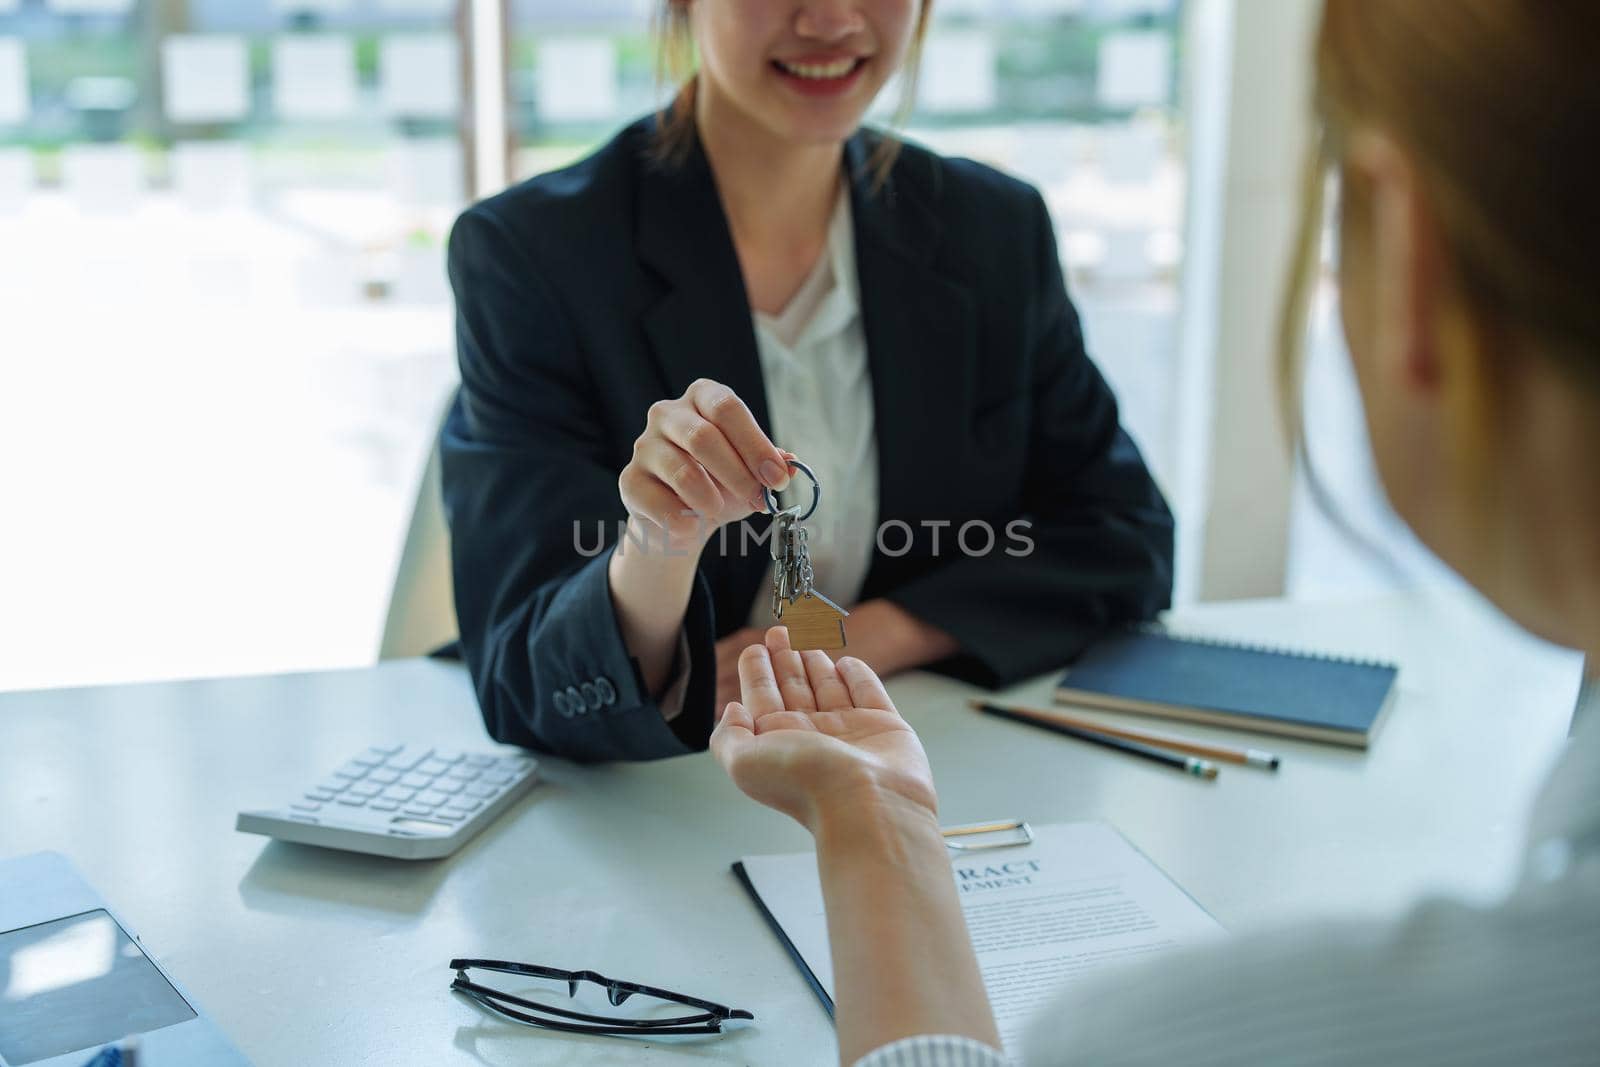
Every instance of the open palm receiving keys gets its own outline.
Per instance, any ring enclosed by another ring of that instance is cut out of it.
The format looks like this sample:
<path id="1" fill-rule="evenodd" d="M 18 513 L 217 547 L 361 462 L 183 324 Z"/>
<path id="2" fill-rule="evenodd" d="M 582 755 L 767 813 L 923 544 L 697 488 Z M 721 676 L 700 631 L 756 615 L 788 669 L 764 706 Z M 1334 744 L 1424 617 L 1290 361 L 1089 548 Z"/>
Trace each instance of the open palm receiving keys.
<path id="1" fill-rule="evenodd" d="M 840 805 L 871 803 L 885 799 L 908 801 L 936 814 L 937 803 L 928 759 L 916 734 L 895 709 L 877 675 L 863 661 L 847 656 L 835 663 L 822 651 L 793 652 L 785 626 L 768 629 L 764 644 L 747 647 L 738 660 L 742 699 L 728 704 L 711 739 L 712 752 L 739 788 L 751 798 L 791 816 L 814 832 L 822 815 Z"/>

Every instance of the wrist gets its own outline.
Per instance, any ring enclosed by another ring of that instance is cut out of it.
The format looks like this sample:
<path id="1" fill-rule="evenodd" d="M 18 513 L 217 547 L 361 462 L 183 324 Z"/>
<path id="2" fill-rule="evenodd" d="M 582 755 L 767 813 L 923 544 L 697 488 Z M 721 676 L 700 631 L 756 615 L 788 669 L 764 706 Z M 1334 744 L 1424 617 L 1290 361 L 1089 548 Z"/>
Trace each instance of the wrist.
<path id="1" fill-rule="evenodd" d="M 916 872 L 947 868 L 949 854 L 934 811 L 900 797 L 884 796 L 872 802 L 852 806 L 832 804 L 821 812 L 811 828 L 819 867 L 825 886 L 843 884 L 855 886 L 857 892 L 882 893 L 905 900 L 926 880 Z"/>
<path id="2" fill-rule="evenodd" d="M 654 589 L 666 584 L 680 584 L 687 589 L 706 542 L 702 539 L 691 545 L 675 544 L 659 529 L 630 516 L 626 532 L 613 549 L 608 564 L 608 572 L 615 589 L 618 585 L 629 586 L 637 582 L 648 582 Z"/>
<path id="3" fill-rule="evenodd" d="M 637 660 L 648 693 L 659 695 L 667 684 L 685 614 L 692 594 L 698 560 L 696 556 L 666 555 L 658 547 L 646 548 L 627 540 L 614 548 L 607 562 L 607 576 L 611 602 L 623 641 L 630 655 Z"/>
<path id="4" fill-rule="evenodd" d="M 860 848 L 900 847 L 937 841 L 942 851 L 943 845 L 934 798 L 914 799 L 896 790 L 877 785 L 864 785 L 860 789 L 832 793 L 828 799 L 815 804 L 808 826 L 816 840 L 819 853 L 824 849 L 848 852 Z"/>

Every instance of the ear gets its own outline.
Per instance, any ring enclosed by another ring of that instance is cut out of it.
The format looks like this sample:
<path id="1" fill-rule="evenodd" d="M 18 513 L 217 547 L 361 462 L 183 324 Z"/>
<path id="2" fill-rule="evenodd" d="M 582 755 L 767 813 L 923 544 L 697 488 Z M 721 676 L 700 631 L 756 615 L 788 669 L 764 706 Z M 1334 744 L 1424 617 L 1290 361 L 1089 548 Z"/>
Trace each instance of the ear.
<path id="1" fill-rule="evenodd" d="M 1370 196 L 1369 232 L 1365 236 L 1371 251 L 1372 333 L 1376 356 L 1386 378 L 1406 388 L 1434 394 L 1443 376 L 1435 330 L 1442 299 L 1442 249 L 1438 230 L 1412 160 L 1394 139 L 1382 132 L 1366 130 L 1352 136 L 1344 165 L 1362 178 Z"/>

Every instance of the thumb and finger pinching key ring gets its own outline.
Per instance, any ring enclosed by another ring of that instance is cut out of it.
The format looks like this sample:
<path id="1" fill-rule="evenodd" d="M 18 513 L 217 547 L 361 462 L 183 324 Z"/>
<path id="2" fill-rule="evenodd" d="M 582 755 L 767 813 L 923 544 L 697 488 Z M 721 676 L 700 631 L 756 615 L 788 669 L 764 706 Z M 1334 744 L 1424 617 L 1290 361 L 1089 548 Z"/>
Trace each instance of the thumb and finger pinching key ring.
<path id="1" fill-rule="evenodd" d="M 810 507 L 802 514 L 796 514 L 797 521 L 804 521 L 810 518 L 819 505 L 822 491 L 818 480 L 810 467 L 796 459 L 788 460 L 789 467 L 804 474 L 811 482 L 813 493 Z M 775 515 L 782 511 L 774 491 L 769 487 L 763 487 L 763 493 L 768 512 Z"/>

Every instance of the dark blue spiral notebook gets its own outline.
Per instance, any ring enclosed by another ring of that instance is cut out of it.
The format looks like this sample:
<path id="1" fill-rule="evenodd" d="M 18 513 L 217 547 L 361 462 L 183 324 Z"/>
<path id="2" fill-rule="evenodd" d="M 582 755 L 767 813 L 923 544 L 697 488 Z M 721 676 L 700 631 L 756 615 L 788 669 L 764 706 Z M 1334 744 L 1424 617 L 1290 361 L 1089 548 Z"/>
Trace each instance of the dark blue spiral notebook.
<path id="1" fill-rule="evenodd" d="M 1138 713 L 1365 748 L 1393 700 L 1398 669 L 1393 665 L 1175 636 L 1159 630 L 1145 629 L 1114 635 L 1090 647 L 1059 681 L 1054 698 L 1060 703 Z"/>

